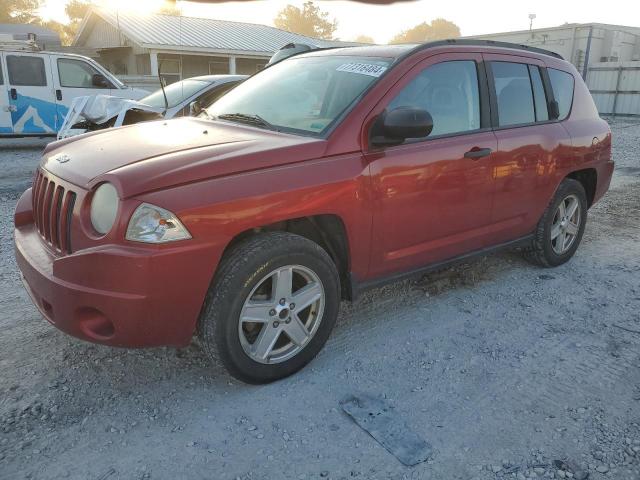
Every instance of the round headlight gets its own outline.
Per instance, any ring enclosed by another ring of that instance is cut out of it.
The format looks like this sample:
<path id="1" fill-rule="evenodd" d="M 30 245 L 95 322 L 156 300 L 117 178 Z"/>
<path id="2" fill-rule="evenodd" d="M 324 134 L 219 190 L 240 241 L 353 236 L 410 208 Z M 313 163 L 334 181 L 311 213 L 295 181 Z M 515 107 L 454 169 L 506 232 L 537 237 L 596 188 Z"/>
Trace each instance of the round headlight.
<path id="1" fill-rule="evenodd" d="M 118 195 L 116 190 L 112 184 L 108 183 L 104 183 L 97 188 L 93 196 L 90 211 L 91 222 L 94 229 L 101 234 L 105 234 L 109 232 L 115 223 L 118 207 Z"/>

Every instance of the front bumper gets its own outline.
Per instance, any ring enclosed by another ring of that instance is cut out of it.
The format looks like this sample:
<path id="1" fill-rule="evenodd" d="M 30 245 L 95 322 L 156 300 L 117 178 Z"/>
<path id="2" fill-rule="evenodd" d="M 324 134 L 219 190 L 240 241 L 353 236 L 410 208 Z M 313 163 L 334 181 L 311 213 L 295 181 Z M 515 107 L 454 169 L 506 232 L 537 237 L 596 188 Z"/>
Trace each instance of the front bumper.
<path id="1" fill-rule="evenodd" d="M 207 245 L 197 245 L 194 241 L 178 242 L 170 246 L 107 245 L 86 249 L 65 256 L 51 250 L 30 219 L 31 193 L 29 189 L 19 201 L 16 209 L 15 254 L 26 288 L 34 303 L 48 321 L 61 330 L 78 338 L 96 343 L 122 347 L 181 346 L 189 344 L 194 333 L 198 317 L 216 265 L 212 262 L 203 262 L 203 257 L 210 261 L 215 258 Z"/>

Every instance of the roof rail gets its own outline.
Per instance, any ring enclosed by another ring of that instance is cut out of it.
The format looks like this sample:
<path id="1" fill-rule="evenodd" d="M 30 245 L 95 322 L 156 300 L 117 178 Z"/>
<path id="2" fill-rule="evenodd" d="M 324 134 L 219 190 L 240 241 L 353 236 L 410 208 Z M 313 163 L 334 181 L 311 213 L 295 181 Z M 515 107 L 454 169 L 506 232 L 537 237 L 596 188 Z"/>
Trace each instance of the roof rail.
<path id="1" fill-rule="evenodd" d="M 450 45 L 483 46 L 490 46 L 503 48 L 518 49 L 551 56 L 563 60 L 565 59 L 558 53 L 540 48 L 522 44 L 518 44 L 507 42 L 490 40 L 474 39 L 446 39 L 425 43 L 418 46 L 412 50 L 412 53 L 419 50 L 441 46 Z"/>

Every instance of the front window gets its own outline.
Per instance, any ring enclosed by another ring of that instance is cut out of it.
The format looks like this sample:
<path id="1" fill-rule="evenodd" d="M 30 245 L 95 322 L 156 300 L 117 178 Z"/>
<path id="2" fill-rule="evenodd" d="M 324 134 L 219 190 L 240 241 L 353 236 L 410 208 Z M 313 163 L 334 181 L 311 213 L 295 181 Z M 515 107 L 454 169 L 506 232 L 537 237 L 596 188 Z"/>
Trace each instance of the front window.
<path id="1" fill-rule="evenodd" d="M 442 62 L 428 67 L 415 77 L 390 103 L 387 109 L 392 110 L 399 107 L 414 107 L 427 110 L 433 119 L 433 129 L 430 133 L 430 137 L 472 131 L 480 129 L 480 101 L 476 63 L 472 60 Z"/>
<path id="2" fill-rule="evenodd" d="M 211 106 L 206 112 L 210 117 L 233 122 L 246 123 L 267 128 L 305 134 L 323 134 L 389 66 L 391 60 L 382 58 L 346 56 L 309 56 L 289 59 L 266 69 L 245 81 Z"/>
<path id="3" fill-rule="evenodd" d="M 191 79 L 173 83 L 165 88 L 168 106 L 168 108 L 172 108 L 209 86 L 209 82 Z M 138 101 L 142 103 L 154 107 L 161 108 L 165 108 L 165 101 L 162 89 L 159 89 Z"/>
<path id="4" fill-rule="evenodd" d="M 102 88 L 107 89 L 111 86 L 96 87 L 93 82 L 94 75 L 101 75 L 100 72 L 86 62 L 81 60 L 64 58 L 60 58 L 57 62 L 60 85 L 63 87 L 80 88 Z"/>

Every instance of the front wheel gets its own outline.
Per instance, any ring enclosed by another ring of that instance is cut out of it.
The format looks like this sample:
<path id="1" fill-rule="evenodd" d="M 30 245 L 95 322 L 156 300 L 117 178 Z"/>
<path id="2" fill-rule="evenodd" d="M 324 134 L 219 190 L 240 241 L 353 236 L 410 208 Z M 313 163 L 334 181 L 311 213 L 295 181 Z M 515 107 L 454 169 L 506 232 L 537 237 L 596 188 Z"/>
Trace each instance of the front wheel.
<path id="1" fill-rule="evenodd" d="M 335 323 L 338 313 L 340 297 L 339 276 L 331 257 L 317 244 L 301 236 L 283 232 L 273 232 L 259 235 L 237 245 L 223 260 L 206 300 L 199 326 L 199 334 L 205 351 L 215 361 L 220 360 L 234 377 L 249 383 L 267 383 L 293 374 L 311 361 L 324 345 Z"/>
<path id="2" fill-rule="evenodd" d="M 537 226 L 531 247 L 525 250 L 525 258 L 534 264 L 546 267 L 556 267 L 566 262 L 575 254 L 583 235 L 587 218 L 587 200 L 584 188 L 580 182 L 572 179 L 565 179 L 558 188 L 554 197 L 544 213 Z"/>

